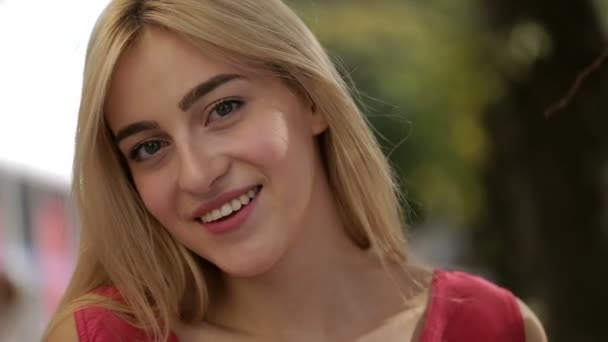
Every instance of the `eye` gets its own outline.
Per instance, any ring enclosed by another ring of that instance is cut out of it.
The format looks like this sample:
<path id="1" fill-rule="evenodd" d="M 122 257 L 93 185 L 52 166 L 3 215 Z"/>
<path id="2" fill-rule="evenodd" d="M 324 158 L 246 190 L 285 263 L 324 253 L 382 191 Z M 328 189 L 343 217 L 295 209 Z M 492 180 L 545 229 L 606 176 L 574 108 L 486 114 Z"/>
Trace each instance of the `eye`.
<path id="1" fill-rule="evenodd" d="M 152 157 L 156 154 L 164 147 L 168 144 L 164 141 L 158 140 L 150 140 L 139 144 L 134 147 L 131 151 L 129 155 L 130 159 L 137 162 L 146 160 Z"/>
<path id="2" fill-rule="evenodd" d="M 216 104 L 213 107 L 209 113 L 207 119 L 207 123 L 217 120 L 222 119 L 228 116 L 239 109 L 244 103 L 243 101 L 235 99 L 224 100 L 220 101 Z"/>

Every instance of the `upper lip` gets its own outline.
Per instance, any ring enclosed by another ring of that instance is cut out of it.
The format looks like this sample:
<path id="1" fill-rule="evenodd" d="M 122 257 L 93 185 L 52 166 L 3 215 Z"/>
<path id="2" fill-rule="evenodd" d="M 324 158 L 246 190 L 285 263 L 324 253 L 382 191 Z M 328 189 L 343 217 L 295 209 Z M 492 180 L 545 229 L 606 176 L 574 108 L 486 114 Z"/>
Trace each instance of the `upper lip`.
<path id="1" fill-rule="evenodd" d="M 222 205 L 229 202 L 230 200 L 238 198 L 242 195 L 247 193 L 248 191 L 256 188 L 256 186 L 251 186 L 242 188 L 225 192 L 217 196 L 213 199 L 205 203 L 200 206 L 192 213 L 193 220 L 201 217 L 215 209 L 220 209 Z"/>

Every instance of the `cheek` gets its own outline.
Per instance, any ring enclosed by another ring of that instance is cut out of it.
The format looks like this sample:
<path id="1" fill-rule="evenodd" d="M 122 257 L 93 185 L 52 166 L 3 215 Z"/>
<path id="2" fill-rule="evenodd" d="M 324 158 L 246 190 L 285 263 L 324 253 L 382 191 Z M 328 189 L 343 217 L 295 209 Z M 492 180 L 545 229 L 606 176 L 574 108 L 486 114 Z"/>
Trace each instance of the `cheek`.
<path id="1" fill-rule="evenodd" d="M 149 212 L 153 216 L 162 224 L 166 227 L 170 227 L 172 226 L 171 222 L 176 219 L 174 217 L 171 196 L 168 182 L 161 180 L 165 177 L 160 177 L 153 175 L 146 176 L 134 177 L 135 184 L 141 199 Z"/>
<path id="2" fill-rule="evenodd" d="M 279 166 L 288 158 L 291 148 L 291 137 L 284 114 L 277 112 L 273 112 L 262 116 L 257 120 L 251 124 L 246 126 L 238 139 L 241 146 L 242 158 L 252 164 L 265 169 Z"/>
<path id="3" fill-rule="evenodd" d="M 312 135 L 306 135 L 306 129 L 297 117 L 301 113 L 287 114 L 279 112 L 271 112 L 264 115 L 254 124 L 248 125 L 239 139 L 241 155 L 235 157 L 258 169 L 266 179 L 279 203 L 290 203 L 294 206 L 304 200 L 310 190 L 313 176 L 314 160 L 314 143 Z"/>

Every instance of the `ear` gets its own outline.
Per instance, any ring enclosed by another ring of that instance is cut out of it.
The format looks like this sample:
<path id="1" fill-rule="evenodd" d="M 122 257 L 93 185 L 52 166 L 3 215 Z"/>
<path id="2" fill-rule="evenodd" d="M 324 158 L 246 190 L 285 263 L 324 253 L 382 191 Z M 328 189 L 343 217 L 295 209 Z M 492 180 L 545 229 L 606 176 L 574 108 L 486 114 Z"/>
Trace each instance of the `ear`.
<path id="1" fill-rule="evenodd" d="M 312 102 L 310 107 L 311 109 L 310 114 L 311 112 L 311 131 L 314 136 L 318 135 L 322 133 L 326 130 L 328 126 L 327 122 L 325 118 L 320 111 L 317 110 L 317 105 L 313 102 Z"/>

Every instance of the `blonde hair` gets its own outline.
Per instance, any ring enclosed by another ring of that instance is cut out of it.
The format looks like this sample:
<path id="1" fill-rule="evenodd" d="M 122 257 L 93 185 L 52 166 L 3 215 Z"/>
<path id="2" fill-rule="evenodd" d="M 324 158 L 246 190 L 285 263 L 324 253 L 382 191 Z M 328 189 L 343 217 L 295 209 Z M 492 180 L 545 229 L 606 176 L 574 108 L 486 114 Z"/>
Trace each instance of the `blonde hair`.
<path id="1" fill-rule="evenodd" d="M 161 27 L 234 64 L 254 71 L 274 73 L 295 85 L 313 101 L 328 123 L 328 128 L 318 139 L 329 182 L 348 235 L 360 248 L 372 248 L 383 261 L 406 262 L 403 215 L 394 176 L 368 124 L 349 92 L 349 88 L 322 47 L 307 27 L 292 10 L 280 0 L 113 0 L 98 19 L 88 46 L 77 131 L 72 190 L 79 210 L 82 230 L 80 252 L 75 272 L 57 312 L 47 329 L 47 333 L 76 309 L 85 305 L 100 305 L 115 311 L 147 331 L 152 336 L 167 337 L 171 322 L 177 319 L 187 322 L 203 320 L 208 302 L 209 288 L 213 267 L 178 243 L 146 210 L 128 176 L 103 117 L 104 105 L 114 66 L 146 26 Z M 105 286 L 114 286 L 122 296 L 125 305 L 91 293 Z"/>

